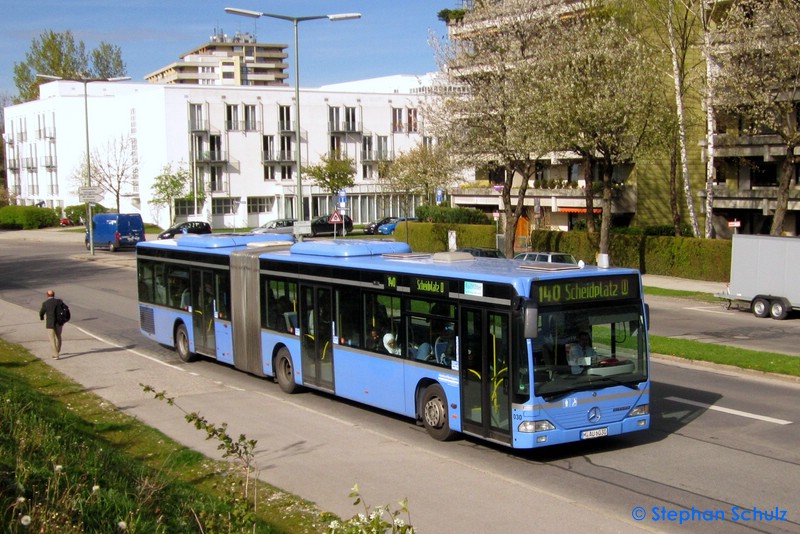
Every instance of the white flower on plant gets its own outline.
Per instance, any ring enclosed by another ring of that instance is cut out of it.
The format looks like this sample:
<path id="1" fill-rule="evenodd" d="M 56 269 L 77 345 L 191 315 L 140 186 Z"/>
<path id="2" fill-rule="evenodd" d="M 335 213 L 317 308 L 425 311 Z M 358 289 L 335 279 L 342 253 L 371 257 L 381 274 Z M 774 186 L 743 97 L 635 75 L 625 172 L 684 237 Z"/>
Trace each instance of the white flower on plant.
<path id="1" fill-rule="evenodd" d="M 31 517 L 29 515 L 25 515 L 21 517 L 20 522 L 22 525 L 26 527 L 30 525 L 31 521 Z"/>
<path id="2" fill-rule="evenodd" d="M 95 493 L 99 491 L 100 490 L 100 486 L 98 485 L 94 485 L 92 488 L 92 493 Z"/>
<path id="3" fill-rule="evenodd" d="M 16 500 L 17 503 L 20 504 L 25 502 L 26 500 L 27 499 L 23 496 L 19 496 Z"/>
<path id="4" fill-rule="evenodd" d="M 63 470 L 63 466 L 59 464 L 55 466 L 55 471 L 58 472 L 62 472 Z"/>
<path id="5" fill-rule="evenodd" d="M 125 521 L 119 521 L 117 525 L 118 529 L 121 530 L 127 530 L 127 525 Z"/>

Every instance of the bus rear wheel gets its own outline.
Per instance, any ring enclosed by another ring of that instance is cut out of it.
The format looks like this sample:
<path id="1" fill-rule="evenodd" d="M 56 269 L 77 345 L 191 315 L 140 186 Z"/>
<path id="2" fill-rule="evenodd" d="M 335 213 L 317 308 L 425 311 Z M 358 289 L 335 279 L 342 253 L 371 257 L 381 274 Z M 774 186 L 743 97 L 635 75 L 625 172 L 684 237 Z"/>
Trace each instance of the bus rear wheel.
<path id="1" fill-rule="evenodd" d="M 184 324 L 180 324 L 176 329 L 175 338 L 175 349 L 180 359 L 185 362 L 189 362 L 194 361 L 196 357 L 190 350 L 190 346 L 188 332 Z"/>
<path id="2" fill-rule="evenodd" d="M 283 391 L 290 394 L 294 393 L 299 389 L 294 379 L 294 371 L 290 353 L 288 349 L 284 347 L 277 352 L 275 364 L 275 373 L 277 382 Z"/>
<path id="3" fill-rule="evenodd" d="M 446 397 L 441 386 L 437 384 L 433 384 L 424 390 L 421 405 L 421 415 L 424 426 L 429 435 L 435 439 L 441 441 L 446 441 L 452 439 L 456 434 L 449 428 L 449 416 Z"/>

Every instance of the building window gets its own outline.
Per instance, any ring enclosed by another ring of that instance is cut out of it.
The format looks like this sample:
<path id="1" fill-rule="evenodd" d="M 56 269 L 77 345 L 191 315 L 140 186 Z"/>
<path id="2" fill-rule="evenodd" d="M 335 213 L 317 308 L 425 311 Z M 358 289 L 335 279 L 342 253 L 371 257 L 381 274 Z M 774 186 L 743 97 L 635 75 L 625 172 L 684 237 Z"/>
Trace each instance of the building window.
<path id="1" fill-rule="evenodd" d="M 292 131 L 291 116 L 291 110 L 290 106 L 285 106 L 281 105 L 279 108 L 279 129 L 282 131 Z"/>
<path id="2" fill-rule="evenodd" d="M 271 165 L 265 165 L 263 168 L 263 172 L 264 180 L 267 181 L 272 181 L 276 179 L 275 167 Z"/>
<path id="3" fill-rule="evenodd" d="M 221 215 L 232 214 L 236 213 L 236 208 L 238 208 L 238 199 L 228 198 L 212 198 L 212 215 Z"/>
<path id="4" fill-rule="evenodd" d="M 408 122 L 408 126 L 407 131 L 410 133 L 414 133 L 418 132 L 418 126 L 417 109 L 413 108 L 409 108 L 407 111 Z"/>
<path id="5" fill-rule="evenodd" d="M 199 211 L 195 212 L 195 205 L 194 200 L 188 199 L 177 199 L 174 201 L 175 207 L 175 212 L 176 216 L 191 216 L 200 213 L 201 207 L 202 206 L 198 205 L 198 210 Z"/>
<path id="6" fill-rule="evenodd" d="M 239 129 L 238 105 L 226 105 L 226 129 L 229 131 L 235 131 Z"/>
<path id="7" fill-rule="evenodd" d="M 255 131 L 258 129 L 256 117 L 256 105 L 244 105 L 244 114 L 245 125 L 244 126 L 246 131 Z"/>
<path id="8" fill-rule="evenodd" d="M 281 168 L 281 179 L 284 180 L 291 180 L 292 178 L 292 172 L 293 168 L 292 165 L 281 165 L 280 170 Z"/>
<path id="9" fill-rule="evenodd" d="M 432 150 L 434 147 L 434 141 L 433 137 L 429 136 L 424 136 L 422 142 L 425 149 Z"/>
<path id="10" fill-rule="evenodd" d="M 403 108 L 392 108 L 392 133 L 403 133 Z"/>
<path id="11" fill-rule="evenodd" d="M 247 214 L 253 214 L 268 213 L 272 212 L 275 202 L 275 197 L 248 197 L 247 202 Z"/>
<path id="12" fill-rule="evenodd" d="M 215 166 L 211 166 L 209 170 L 209 175 L 211 190 L 213 192 L 220 192 L 225 191 L 225 187 L 223 175 L 223 171 L 222 167 Z"/>
<path id="13" fill-rule="evenodd" d="M 293 161 L 292 146 L 292 136 L 280 136 L 280 152 L 279 157 L 281 161 Z"/>
<path id="14" fill-rule="evenodd" d="M 203 110 L 201 104 L 190 104 L 190 126 L 191 130 L 196 131 L 201 131 L 206 129 L 203 118 Z"/>
<path id="15" fill-rule="evenodd" d="M 345 107 L 344 111 L 345 131 L 351 132 L 358 131 L 356 120 L 356 107 Z"/>

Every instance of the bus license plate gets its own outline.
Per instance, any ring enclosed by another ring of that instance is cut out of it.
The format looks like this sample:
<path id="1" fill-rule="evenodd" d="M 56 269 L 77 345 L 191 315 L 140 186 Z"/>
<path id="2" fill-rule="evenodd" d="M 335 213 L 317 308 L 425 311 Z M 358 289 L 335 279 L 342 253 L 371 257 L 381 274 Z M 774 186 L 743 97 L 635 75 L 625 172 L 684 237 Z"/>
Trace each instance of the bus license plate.
<path id="1" fill-rule="evenodd" d="M 600 429 L 595 429 L 581 432 L 581 439 L 589 439 L 607 436 L 608 434 L 608 428 L 598 428 Z"/>

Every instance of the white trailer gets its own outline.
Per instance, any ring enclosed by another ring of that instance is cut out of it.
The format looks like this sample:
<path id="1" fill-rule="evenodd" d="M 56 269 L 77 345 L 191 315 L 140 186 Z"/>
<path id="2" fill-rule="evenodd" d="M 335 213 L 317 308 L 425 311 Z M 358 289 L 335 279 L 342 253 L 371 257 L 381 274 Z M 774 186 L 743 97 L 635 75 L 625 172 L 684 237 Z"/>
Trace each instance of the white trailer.
<path id="1" fill-rule="evenodd" d="M 774 319 L 785 319 L 791 309 L 800 309 L 800 238 L 757 235 L 744 235 L 736 234 L 733 238 L 730 282 L 727 293 L 714 295 L 727 300 L 732 304 L 746 305 L 759 319 L 770 316 Z"/>

